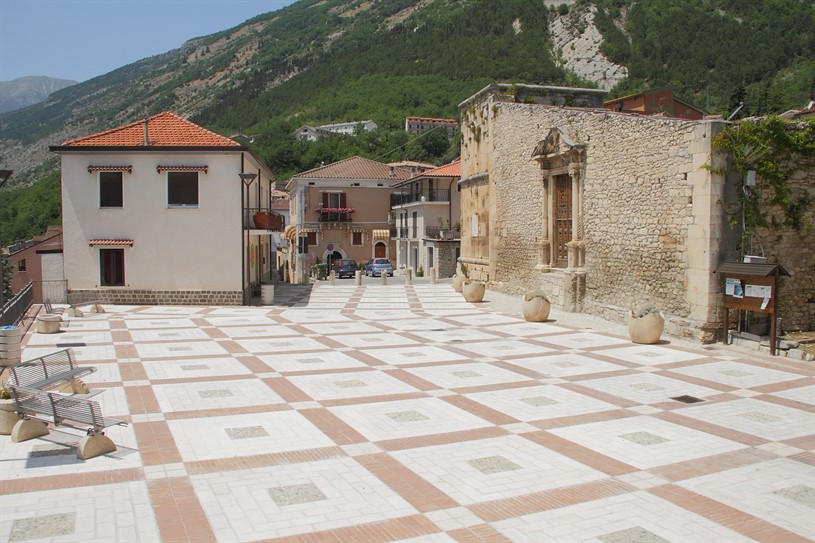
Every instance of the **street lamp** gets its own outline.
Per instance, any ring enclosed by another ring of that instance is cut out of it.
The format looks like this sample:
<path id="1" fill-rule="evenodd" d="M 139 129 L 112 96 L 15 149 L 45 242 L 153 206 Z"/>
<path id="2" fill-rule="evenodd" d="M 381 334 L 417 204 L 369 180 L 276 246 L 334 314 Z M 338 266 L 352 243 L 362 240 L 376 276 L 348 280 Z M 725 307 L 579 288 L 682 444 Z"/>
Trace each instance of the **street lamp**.
<path id="1" fill-rule="evenodd" d="M 249 268 L 249 255 L 247 250 L 248 246 L 248 212 L 247 208 L 248 190 L 246 192 L 246 198 L 244 188 L 248 189 L 258 175 L 251 172 L 245 172 L 238 174 L 242 181 L 241 196 L 241 207 L 243 215 L 243 222 L 242 226 L 244 234 L 242 234 L 242 276 L 241 283 L 244 294 L 244 304 L 246 304 L 245 287 L 246 287 L 247 271 Z"/>
<path id="2" fill-rule="evenodd" d="M 5 288 L 3 275 L 4 267 L 4 260 L 1 252 L 0 255 L 0 310 L 3 306 L 5 301 L 4 298 L 4 290 Z M 4 185 L 11 176 L 14 171 L 10 170 L 0 169 L 0 189 Z M 0 243 L 0 250 L 2 250 L 2 243 Z"/>

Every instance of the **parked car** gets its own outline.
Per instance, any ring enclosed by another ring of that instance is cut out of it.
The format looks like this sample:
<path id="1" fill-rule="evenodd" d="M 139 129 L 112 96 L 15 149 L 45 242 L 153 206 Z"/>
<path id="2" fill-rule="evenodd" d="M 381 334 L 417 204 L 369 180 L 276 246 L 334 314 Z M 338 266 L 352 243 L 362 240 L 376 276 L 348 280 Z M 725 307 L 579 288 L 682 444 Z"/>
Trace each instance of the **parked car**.
<path id="1" fill-rule="evenodd" d="M 369 260 L 365 267 L 365 276 L 381 276 L 382 273 L 386 273 L 390 276 L 394 275 L 393 267 L 388 258 L 375 258 L 370 260 Z"/>
<path id="2" fill-rule="evenodd" d="M 357 270 L 357 261 L 350 259 L 342 259 L 334 262 L 333 267 L 336 277 L 341 278 L 345 276 L 354 277 Z"/>

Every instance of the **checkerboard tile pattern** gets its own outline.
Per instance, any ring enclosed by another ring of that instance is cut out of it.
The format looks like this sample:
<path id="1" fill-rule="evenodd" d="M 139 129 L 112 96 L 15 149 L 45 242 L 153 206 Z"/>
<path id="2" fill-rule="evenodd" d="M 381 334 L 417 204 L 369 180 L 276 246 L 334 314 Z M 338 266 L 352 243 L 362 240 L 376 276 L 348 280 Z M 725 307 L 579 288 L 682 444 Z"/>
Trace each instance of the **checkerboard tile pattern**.
<path id="1" fill-rule="evenodd" d="M 85 380 L 105 414 L 131 423 L 107 431 L 118 447 L 117 452 L 83 462 L 75 458 L 81 430 L 59 427 L 43 438 L 16 444 L 0 437 L 0 541 L 377 541 L 406 542 L 535 541 L 668 542 L 691 541 L 812 541 L 815 500 L 815 374 L 811 365 L 694 352 L 668 344 L 642 346 L 613 335 L 575 329 L 555 322 L 533 323 L 462 300 L 449 285 L 278 286 L 275 305 L 260 307 L 175 307 L 107 306 L 105 314 L 66 319 L 60 335 L 27 334 L 23 356 L 28 359 L 70 345 L 81 363 L 98 366 Z M 703 401 L 687 405 L 673 398 L 684 394 Z"/>

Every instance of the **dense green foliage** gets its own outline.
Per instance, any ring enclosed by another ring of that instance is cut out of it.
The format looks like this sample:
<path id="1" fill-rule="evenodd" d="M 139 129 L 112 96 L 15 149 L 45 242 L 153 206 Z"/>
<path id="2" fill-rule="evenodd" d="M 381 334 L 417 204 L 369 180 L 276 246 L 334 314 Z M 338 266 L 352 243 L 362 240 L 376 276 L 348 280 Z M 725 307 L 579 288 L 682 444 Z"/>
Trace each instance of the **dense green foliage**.
<path id="1" fill-rule="evenodd" d="M 5 246 L 17 241 L 29 239 L 35 235 L 43 233 L 49 225 L 61 225 L 61 200 L 60 177 L 59 172 L 53 172 L 30 187 L 0 191 L 0 246 Z"/>
<path id="2" fill-rule="evenodd" d="M 738 205 L 731 212 L 731 227 L 743 219 L 744 227 L 742 245 L 761 228 L 774 228 L 787 227 L 797 231 L 814 226 L 807 223 L 806 212 L 813 203 L 813 197 L 806 191 L 794 191 L 788 181 L 803 159 L 815 165 L 815 119 L 801 125 L 788 122 L 778 117 L 770 117 L 759 121 L 748 120 L 725 128 L 713 141 L 714 148 L 728 155 L 731 163 L 730 170 L 739 174 L 743 185 L 743 175 L 753 169 L 766 184 L 769 190 L 745 190 L 741 185 L 738 193 Z M 782 216 L 778 217 L 767 211 L 773 207 L 780 208 Z"/>

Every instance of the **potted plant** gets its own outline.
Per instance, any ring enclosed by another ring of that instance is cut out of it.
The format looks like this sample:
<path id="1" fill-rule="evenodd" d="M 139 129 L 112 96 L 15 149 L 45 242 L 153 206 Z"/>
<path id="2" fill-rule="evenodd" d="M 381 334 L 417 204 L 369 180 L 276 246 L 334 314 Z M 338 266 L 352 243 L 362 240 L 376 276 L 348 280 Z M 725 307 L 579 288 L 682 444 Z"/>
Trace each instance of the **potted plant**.
<path id="1" fill-rule="evenodd" d="M 461 285 L 461 292 L 467 302 L 475 303 L 482 302 L 484 295 L 486 286 L 484 282 L 472 280 L 469 275 L 469 271 L 467 265 L 463 263 L 461 265 L 461 271 L 463 279 Z"/>
<path id="2" fill-rule="evenodd" d="M 545 293 L 539 291 L 535 291 L 524 294 L 523 301 L 523 316 L 526 321 L 533 322 L 543 322 L 548 319 L 551 308 L 551 303 Z"/>
<path id="3" fill-rule="evenodd" d="M 640 344 L 654 344 L 658 343 L 664 328 L 664 319 L 662 315 L 654 304 L 649 304 L 636 310 L 631 310 L 628 323 L 629 335 L 632 342 Z"/>
<path id="4" fill-rule="evenodd" d="M 4 384 L 0 384 L 0 435 L 10 435 L 16 423 L 19 419 L 16 413 L 16 405 L 12 397 L 11 390 Z"/>

